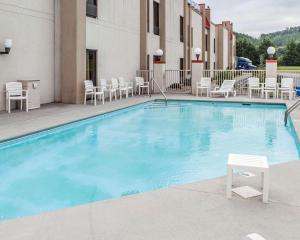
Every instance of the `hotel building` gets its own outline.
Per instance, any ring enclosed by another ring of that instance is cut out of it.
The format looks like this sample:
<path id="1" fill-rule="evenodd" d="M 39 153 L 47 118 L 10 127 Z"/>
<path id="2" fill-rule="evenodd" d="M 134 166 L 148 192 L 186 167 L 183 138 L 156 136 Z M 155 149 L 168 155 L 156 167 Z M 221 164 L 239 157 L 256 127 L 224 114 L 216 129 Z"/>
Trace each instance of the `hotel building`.
<path id="1" fill-rule="evenodd" d="M 0 55 L 1 72 L 0 77 L 0 110 L 5 110 L 5 83 L 13 81 L 28 79 L 36 79 L 40 80 L 41 103 L 61 102 L 66 103 L 81 103 L 83 99 L 83 80 L 90 79 L 96 83 L 101 78 L 109 79 L 121 76 L 131 80 L 135 77 L 137 69 L 152 70 L 155 51 L 160 48 L 164 51 L 163 59 L 166 63 L 166 68 L 171 70 L 186 69 L 191 69 L 191 60 L 196 59 L 192 51 L 198 47 L 202 49 L 202 58 L 205 62 L 205 69 L 228 69 L 233 67 L 235 63 L 235 36 L 231 22 L 225 21 L 221 24 L 214 24 L 211 19 L 211 9 L 203 4 L 199 5 L 187 0 L 41 0 L 0 0 L 0 49 L 5 39 L 13 39 L 13 46 L 9 55 Z"/>

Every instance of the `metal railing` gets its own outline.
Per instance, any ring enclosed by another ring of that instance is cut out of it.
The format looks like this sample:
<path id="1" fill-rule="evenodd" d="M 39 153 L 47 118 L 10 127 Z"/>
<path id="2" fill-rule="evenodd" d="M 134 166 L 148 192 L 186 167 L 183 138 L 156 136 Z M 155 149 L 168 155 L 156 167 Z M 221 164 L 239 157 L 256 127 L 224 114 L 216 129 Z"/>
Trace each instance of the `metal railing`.
<path id="1" fill-rule="evenodd" d="M 288 118 L 289 114 L 295 110 L 300 104 L 300 100 L 299 100 L 289 108 L 287 110 L 285 113 L 285 117 L 284 120 L 285 126 L 287 126 Z"/>
<path id="2" fill-rule="evenodd" d="M 294 86 L 297 87 L 295 86 L 300 86 L 300 71 L 294 70 L 295 71 L 289 70 L 280 70 L 282 71 L 278 71 L 277 75 L 279 76 L 277 78 L 279 83 L 280 83 L 282 78 L 293 78 L 294 80 Z"/>
<path id="3" fill-rule="evenodd" d="M 213 86 L 221 86 L 224 80 L 236 80 L 236 85 L 235 83 L 236 90 L 238 95 L 244 95 L 248 93 L 248 78 L 252 77 L 256 77 L 259 78 L 261 83 L 264 83 L 266 74 L 266 70 L 248 70 L 250 71 L 244 70 L 204 70 L 203 73 L 203 77 L 208 77 L 212 78 Z"/>
<path id="4" fill-rule="evenodd" d="M 244 95 L 248 94 L 248 78 L 253 77 L 259 78 L 261 84 L 265 83 L 266 74 L 266 70 L 203 70 L 203 77 L 210 77 L 212 80 L 212 87 L 221 86 L 224 80 L 236 80 L 235 88 L 238 95 Z M 191 94 L 192 90 L 192 74 L 190 70 L 166 70 L 165 77 L 163 84 L 161 88 L 162 92 L 167 93 L 172 93 Z M 282 78 L 294 78 L 295 87 L 300 85 L 300 71 L 278 71 L 278 75 L 277 80 L 280 85 Z M 154 74 L 153 70 L 137 70 L 137 76 L 143 77 L 146 81 L 150 83 L 151 92 L 154 93 L 154 81 L 151 82 L 151 79 L 154 79 Z"/>
<path id="5" fill-rule="evenodd" d="M 166 104 L 168 100 L 164 92 L 157 82 L 155 81 L 154 76 L 154 71 L 152 70 L 139 70 L 136 72 L 136 76 L 139 77 L 143 77 L 145 82 L 149 82 L 150 90 L 150 98 L 154 92 L 155 85 L 164 98 L 166 102 Z"/>
<path id="6" fill-rule="evenodd" d="M 153 86 L 156 85 L 160 92 L 163 96 L 165 100 L 166 105 L 168 102 L 168 100 L 165 94 L 159 85 L 155 80 L 153 77 L 150 81 L 151 81 Z M 150 96 L 151 98 L 151 93 Z"/>
<path id="7" fill-rule="evenodd" d="M 178 93 L 189 94 L 192 92 L 192 88 L 191 79 L 192 81 L 191 75 L 191 71 L 189 70 L 166 70 L 165 83 L 165 88 L 167 93 Z"/>

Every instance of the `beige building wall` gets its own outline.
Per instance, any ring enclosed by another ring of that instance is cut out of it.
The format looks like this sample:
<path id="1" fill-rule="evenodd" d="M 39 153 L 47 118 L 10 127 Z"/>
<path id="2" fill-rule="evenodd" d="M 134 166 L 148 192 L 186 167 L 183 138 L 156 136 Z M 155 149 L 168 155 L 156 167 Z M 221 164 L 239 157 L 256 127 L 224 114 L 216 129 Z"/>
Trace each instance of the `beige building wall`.
<path id="1" fill-rule="evenodd" d="M 229 66 L 229 43 L 228 38 L 229 40 L 229 33 L 227 29 L 225 28 L 224 27 L 223 34 L 223 64 L 222 68 L 225 69 L 227 69 Z"/>
<path id="2" fill-rule="evenodd" d="M 192 13 L 192 18 L 193 38 L 192 55 L 192 60 L 195 60 L 196 58 L 196 57 L 193 50 L 196 48 L 201 48 L 202 50 L 202 19 L 201 15 L 197 12 L 193 10 Z M 203 56 L 199 57 L 202 59 L 203 59 Z"/>
<path id="3" fill-rule="evenodd" d="M 153 21 L 154 21 L 153 4 L 154 1 L 159 3 L 161 9 L 163 2 L 159 0 L 149 0 L 149 31 L 147 34 L 147 53 L 149 56 L 149 65 L 150 69 L 153 69 L 153 57 L 156 51 L 161 48 L 161 40 L 162 30 L 160 27 L 160 35 L 156 35 L 154 34 Z M 164 16 L 160 16 L 160 24 L 161 24 L 163 20 L 162 17 Z M 146 0 L 141 0 L 144 1 L 148 1 Z M 164 50 L 164 54 L 166 54 L 165 52 Z"/>
<path id="4" fill-rule="evenodd" d="M 109 80 L 113 77 L 123 76 L 127 79 L 132 80 L 135 76 L 136 70 L 140 68 L 140 0 L 100 0 L 98 6 L 98 18 L 96 19 L 86 17 L 86 48 L 89 49 L 97 50 L 98 79 L 103 78 Z"/>
<path id="5" fill-rule="evenodd" d="M 8 38 L 13 39 L 13 46 L 9 55 L 0 55 L 0 64 L 1 68 L 0 75 L 0 110 L 5 110 L 5 102 L 4 91 L 6 82 L 16 81 L 20 79 L 37 79 L 41 81 L 41 103 L 48 103 L 54 101 L 54 92 L 55 84 L 54 63 L 55 59 L 54 54 L 54 0 L 44 0 L 40 1 L 34 0 L 0 0 L 0 51 L 4 50 L 3 41 Z"/>
<path id="6" fill-rule="evenodd" d="M 179 69 L 180 67 L 180 58 L 184 58 L 184 43 L 180 41 L 180 16 L 184 17 L 184 0 L 166 0 L 166 14 L 165 12 L 166 20 L 166 65 L 167 69 Z"/>

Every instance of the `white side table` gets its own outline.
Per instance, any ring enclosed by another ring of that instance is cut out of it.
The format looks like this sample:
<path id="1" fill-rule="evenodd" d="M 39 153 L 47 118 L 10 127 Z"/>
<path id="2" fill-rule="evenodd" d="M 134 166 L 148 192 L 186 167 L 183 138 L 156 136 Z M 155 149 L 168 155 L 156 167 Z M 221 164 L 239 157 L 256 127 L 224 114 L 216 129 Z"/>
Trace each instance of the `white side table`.
<path id="1" fill-rule="evenodd" d="M 263 201 L 264 203 L 268 203 L 269 195 L 269 166 L 268 162 L 267 157 L 263 156 L 245 155 L 231 154 L 229 155 L 228 164 L 227 186 L 227 198 L 230 199 L 232 198 L 233 170 L 251 171 L 261 173 L 262 179 L 263 197 Z"/>
<path id="2" fill-rule="evenodd" d="M 28 91 L 28 110 L 40 108 L 40 80 L 18 80 L 18 82 L 21 82 L 23 87 L 23 89 Z"/>

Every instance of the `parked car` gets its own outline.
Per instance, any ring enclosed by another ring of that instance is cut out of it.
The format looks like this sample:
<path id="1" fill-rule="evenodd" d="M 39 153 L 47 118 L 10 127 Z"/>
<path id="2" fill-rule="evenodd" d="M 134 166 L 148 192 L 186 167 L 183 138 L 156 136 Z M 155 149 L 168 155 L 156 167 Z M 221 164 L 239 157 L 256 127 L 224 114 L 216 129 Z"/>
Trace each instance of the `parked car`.
<path id="1" fill-rule="evenodd" d="M 258 68 L 254 65 L 253 65 L 251 60 L 247 58 L 242 57 L 238 57 L 237 60 L 237 64 L 236 69 L 239 70 L 255 70 Z"/>

